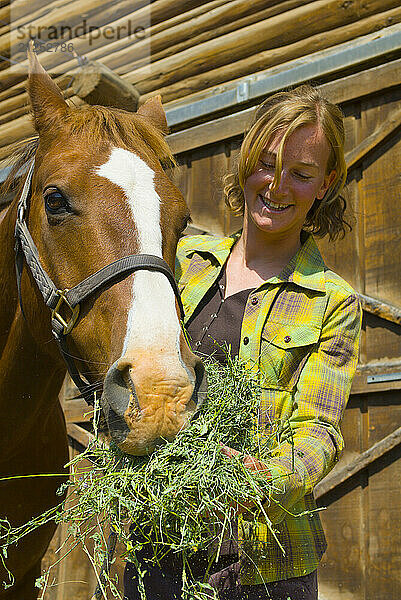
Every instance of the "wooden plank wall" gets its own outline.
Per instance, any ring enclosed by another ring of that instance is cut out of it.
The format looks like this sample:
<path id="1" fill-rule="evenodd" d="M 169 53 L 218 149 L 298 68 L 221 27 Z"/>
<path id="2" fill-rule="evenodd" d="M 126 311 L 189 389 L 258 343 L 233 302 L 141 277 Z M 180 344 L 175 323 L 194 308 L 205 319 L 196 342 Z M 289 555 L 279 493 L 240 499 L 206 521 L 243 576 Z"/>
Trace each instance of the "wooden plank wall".
<path id="1" fill-rule="evenodd" d="M 331 542 L 321 575 L 327 586 L 342 591 L 349 590 L 356 599 L 395 599 L 401 597 L 400 563 L 401 551 L 400 505 L 399 501 L 401 466 L 399 446 L 393 452 L 363 472 L 347 489 L 339 490 L 328 512 L 323 517 Z M 386 142 L 374 149 L 358 168 L 351 172 L 349 189 L 356 216 L 356 227 L 345 243 L 322 244 L 322 250 L 330 265 L 349 280 L 358 290 L 400 306 L 401 266 L 399 259 L 399 243 L 401 228 L 401 212 L 399 208 L 401 185 L 399 175 L 401 136 L 398 128 Z M 350 454 L 364 451 L 399 426 L 401 413 L 401 394 L 396 391 L 353 396 L 343 424 L 347 447 L 343 461 L 349 460 Z M 345 106 L 349 138 L 358 143 L 388 119 L 399 106 L 401 92 L 399 88 L 386 93 L 373 95 Z M 400 328 L 371 315 L 365 315 L 360 361 L 367 362 L 401 357 Z"/>

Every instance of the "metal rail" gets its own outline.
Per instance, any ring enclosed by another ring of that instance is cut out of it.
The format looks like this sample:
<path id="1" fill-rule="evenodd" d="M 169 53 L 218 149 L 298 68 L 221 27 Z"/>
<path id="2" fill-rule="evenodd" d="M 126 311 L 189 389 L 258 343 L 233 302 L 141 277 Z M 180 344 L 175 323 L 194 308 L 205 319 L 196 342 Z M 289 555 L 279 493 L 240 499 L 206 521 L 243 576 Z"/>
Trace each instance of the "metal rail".
<path id="1" fill-rule="evenodd" d="M 353 67 L 370 60 L 379 58 L 396 51 L 401 50 L 401 24 L 397 24 L 368 35 L 360 37 L 348 42 L 306 56 L 240 79 L 235 84 L 229 83 L 225 86 L 220 86 L 207 90 L 207 97 L 188 102 L 184 100 L 171 103 L 166 109 L 167 122 L 170 127 L 200 118 L 213 113 L 231 108 L 240 104 L 280 90 L 286 87 L 330 75 L 336 72 Z"/>

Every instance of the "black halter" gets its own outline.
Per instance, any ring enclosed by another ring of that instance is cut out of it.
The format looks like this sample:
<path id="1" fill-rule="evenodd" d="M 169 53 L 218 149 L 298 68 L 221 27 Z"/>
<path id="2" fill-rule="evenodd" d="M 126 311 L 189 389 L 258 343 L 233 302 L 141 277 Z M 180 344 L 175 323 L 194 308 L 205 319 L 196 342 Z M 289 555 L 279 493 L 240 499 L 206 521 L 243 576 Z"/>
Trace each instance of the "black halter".
<path id="1" fill-rule="evenodd" d="M 148 270 L 161 272 L 166 276 L 172 287 L 179 307 L 182 321 L 184 317 L 184 312 L 177 285 L 172 272 L 167 263 L 161 257 L 146 254 L 130 255 L 119 259 L 96 272 L 72 288 L 59 291 L 41 265 L 38 250 L 30 234 L 25 221 L 29 208 L 29 202 L 31 195 L 34 161 L 29 169 L 18 204 L 15 232 L 16 271 L 19 300 L 22 311 L 21 281 L 24 259 L 43 297 L 45 304 L 51 309 L 51 323 L 52 333 L 58 344 L 69 373 L 75 384 L 88 404 L 93 405 L 94 401 L 94 394 L 91 384 L 83 379 L 68 351 L 66 337 L 72 330 L 79 316 L 80 306 L 83 301 L 97 292 L 105 289 L 121 281 L 134 272 L 140 270 Z M 69 312 L 69 319 L 64 318 L 60 313 L 61 308 Z"/>

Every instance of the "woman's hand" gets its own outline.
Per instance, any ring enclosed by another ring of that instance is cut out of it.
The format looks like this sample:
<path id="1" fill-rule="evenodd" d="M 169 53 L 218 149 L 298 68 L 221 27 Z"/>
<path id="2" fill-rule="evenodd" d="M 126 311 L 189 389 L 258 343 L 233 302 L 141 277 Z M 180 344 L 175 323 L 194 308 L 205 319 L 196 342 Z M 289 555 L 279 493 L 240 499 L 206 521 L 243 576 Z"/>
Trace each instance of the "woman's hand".
<path id="1" fill-rule="evenodd" d="M 263 463 L 254 457 L 247 455 L 243 458 L 244 466 L 253 472 L 265 473 L 268 478 L 270 474 L 268 467 Z M 257 506 L 252 501 L 242 501 L 241 504 L 237 503 L 233 504 L 236 509 L 238 513 L 245 513 Z M 221 444 L 221 449 L 224 455 L 231 458 L 240 454 L 240 452 Z"/>

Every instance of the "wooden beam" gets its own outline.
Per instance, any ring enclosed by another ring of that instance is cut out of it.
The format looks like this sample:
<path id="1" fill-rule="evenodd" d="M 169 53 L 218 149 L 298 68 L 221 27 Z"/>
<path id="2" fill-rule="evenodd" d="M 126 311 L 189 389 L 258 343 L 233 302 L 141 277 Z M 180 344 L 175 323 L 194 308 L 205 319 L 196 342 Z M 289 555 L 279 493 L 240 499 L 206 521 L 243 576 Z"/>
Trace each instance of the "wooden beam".
<path id="1" fill-rule="evenodd" d="M 358 294 L 363 310 L 379 317 L 385 320 L 396 324 L 401 325 L 401 308 L 400 308 L 381 300 L 379 300 L 370 296 L 362 294 Z M 400 125 L 401 123 L 401 110 L 400 112 Z"/>
<path id="2" fill-rule="evenodd" d="M 18 26 L 23 26 L 27 20 L 30 26 L 36 28 L 42 27 L 42 32 L 51 27 L 57 28 L 66 24 L 70 27 L 73 28 L 82 23 L 82 15 L 84 11 L 86 20 L 91 25 L 95 19 L 96 27 L 101 27 L 109 23 L 118 16 L 126 16 L 128 4 L 131 8 L 131 13 L 134 13 L 135 9 L 145 4 L 149 15 L 149 9 L 146 0 L 137 0 L 114 2 L 105 2 L 103 6 L 99 6 L 99 0 L 85 0 L 84 6 L 80 0 L 74 0 L 61 6 L 57 0 L 47 3 L 44 9 L 42 0 L 37 0 L 33 3 L 32 18 L 13 19 L 13 27 L 8 34 L 3 34 L 0 38 L 0 54 L 7 56 L 14 53 L 14 57 L 21 41 L 27 41 L 28 35 L 21 39 L 21 33 Z M 104 44 L 104 38 L 97 41 Z M 43 33 L 41 39 L 48 40 L 44 38 Z M 74 36 L 71 40 L 75 40 Z"/>
<path id="3" fill-rule="evenodd" d="M 329 30 L 346 25 L 378 12 L 393 8 L 398 5 L 398 0 L 371 0 L 368 4 L 344 3 L 340 12 L 338 8 L 338 0 L 317 0 L 302 6 L 229 33 L 187 49 L 179 53 L 162 59 L 152 64 L 150 75 L 148 66 L 137 69 L 127 75 L 126 80 L 136 85 L 142 94 L 154 91 L 162 86 L 169 85 L 200 72 L 204 72 L 233 62 L 233 56 L 238 60 L 256 53 L 295 42 L 300 39 L 317 34 L 324 36 Z"/>
<path id="4" fill-rule="evenodd" d="M 43 8 L 44 4 L 43 0 L 20 0 L 17 2 L 10 2 L 10 5 L 8 7 L 10 12 L 9 17 L 9 22 L 12 18 L 12 22 L 13 28 L 15 22 L 27 15 L 27 20 L 30 18 L 32 21 L 32 16 L 38 9 Z M 48 10 L 53 9 L 50 2 L 45 5 Z M 0 17 L 3 21 L 3 14 Z"/>
<path id="5" fill-rule="evenodd" d="M 371 95 L 378 92 L 383 93 L 384 91 L 401 84 L 401 58 L 379 66 L 364 70 L 360 72 L 340 78 L 325 84 L 319 86 L 322 93 L 335 103 L 343 103 L 348 102 Z"/>
<path id="6" fill-rule="evenodd" d="M 104 55 L 104 48 L 99 48 L 89 53 L 94 59 L 99 52 L 103 53 L 103 59 L 111 69 L 117 69 L 124 74 L 133 69 L 125 66 L 127 62 L 139 64 L 149 63 L 150 59 L 149 52 L 149 40 L 151 40 L 151 48 L 152 60 L 155 53 L 162 47 L 167 53 L 173 44 L 182 38 L 186 23 L 192 21 L 192 27 L 186 29 L 191 39 L 199 25 L 213 31 L 213 25 L 209 23 L 208 25 L 204 24 L 203 15 L 214 15 L 219 7 L 228 4 L 226 0 L 204 0 L 200 5 L 195 1 L 193 9 L 187 1 L 176 14 L 172 12 L 168 13 L 160 20 L 155 19 L 154 11 L 160 5 L 162 0 L 158 0 L 157 4 L 152 4 L 151 11 L 151 26 L 145 30 L 143 39 L 135 40 L 135 44 L 130 44 L 128 53 L 126 49 L 127 44 L 124 39 L 113 42 L 112 51 Z"/>
<path id="7" fill-rule="evenodd" d="M 324 54 L 324 51 L 353 40 L 359 37 L 368 35 L 381 29 L 387 28 L 389 24 L 399 23 L 401 15 L 401 6 L 357 21 L 348 25 L 342 25 L 332 30 L 325 31 L 324 35 L 317 34 L 287 45 L 282 45 L 262 51 L 242 59 L 233 61 L 223 66 L 203 72 L 198 72 L 194 75 L 167 86 L 158 88 L 158 92 L 162 95 L 163 101 L 182 103 L 183 98 L 188 101 L 198 100 L 215 94 L 219 94 L 237 87 L 243 78 L 244 82 L 252 80 L 256 81 L 265 78 L 269 78 L 269 72 L 288 62 L 287 68 L 291 69 L 291 60 L 296 64 L 298 59 L 305 60 L 306 56 L 318 53 Z M 149 94 L 143 94 L 143 100 L 147 98 Z M 322 72 L 319 79 L 326 74 Z M 353 93 L 357 92 L 357 87 Z"/>
<path id="8" fill-rule="evenodd" d="M 75 424 L 71 423 L 67 425 L 67 435 L 75 440 L 80 444 L 85 447 L 87 447 L 91 441 L 95 439 L 93 434 L 87 431 L 83 428 Z"/>
<path id="9" fill-rule="evenodd" d="M 65 417 L 67 424 L 71 423 L 84 422 L 89 421 L 93 416 L 93 408 L 88 405 L 85 400 L 81 399 L 75 399 L 73 400 L 65 400 L 62 405 Z"/>
<path id="10" fill-rule="evenodd" d="M 194 19 L 189 18 L 175 26 L 164 29 L 160 34 L 151 33 L 152 63 L 156 63 L 161 59 L 194 47 L 200 44 L 222 36 L 233 31 L 238 31 L 250 25 L 293 9 L 305 4 L 305 0 L 255 0 L 251 3 L 247 0 L 233 0 L 222 2 L 216 7 L 210 6 L 210 10 Z M 139 44 L 135 44 L 130 52 L 121 57 L 118 64 L 118 68 L 125 73 L 133 72 L 147 63 Z M 187 88 L 186 80 L 180 82 L 181 89 Z M 213 75 L 209 81 L 209 86 L 214 84 Z M 197 76 L 205 79 L 205 74 L 198 73 Z M 177 91 L 177 85 L 172 86 Z M 194 87 L 199 90 L 201 86 Z"/>
<path id="11" fill-rule="evenodd" d="M 95 61 L 87 61 L 74 74 L 71 88 L 75 94 L 89 104 L 93 105 L 95 104 L 123 109 L 129 111 L 135 112 L 137 109 L 140 95 L 133 85 L 129 84 L 102 63 Z"/>
<path id="12" fill-rule="evenodd" d="M 314 492 L 315 498 L 320 498 L 330 492 L 349 479 L 371 465 L 374 461 L 388 453 L 394 448 L 401 444 L 401 426 L 392 433 L 388 435 L 346 465 L 338 468 L 327 476 L 315 487 Z"/>
<path id="13" fill-rule="evenodd" d="M 61 4 L 56 0 L 53 2 L 43 2 L 43 0 L 32 0 L 32 2 L 22 2 L 18 0 L 18 2 L 13 1 L 11 2 L 9 18 L 6 23 L 2 20 L 0 21 L 1 25 L 0 30 L 0 36 L 5 36 L 11 33 L 10 31 L 34 21 L 41 17 L 45 16 L 48 12 L 53 11 L 55 7 L 54 5 Z"/>
<path id="14" fill-rule="evenodd" d="M 158 0 L 151 4 L 145 0 L 122 0 L 118 2 L 108 2 L 108 6 L 104 7 L 100 11 L 98 0 L 95 14 L 95 23 L 97 27 L 109 26 L 117 32 L 121 30 L 121 38 L 106 44 L 103 36 L 94 37 L 90 42 L 87 35 L 71 38 L 74 48 L 78 54 L 87 55 L 91 59 L 101 59 L 105 62 L 110 61 L 109 67 L 114 69 L 116 65 L 112 63 L 119 56 L 129 53 L 131 48 L 142 41 L 128 36 L 127 29 L 127 21 L 129 20 L 137 26 L 143 25 L 145 29 L 144 34 L 147 38 L 145 53 L 149 53 L 149 41 L 155 32 L 170 27 L 170 19 L 177 17 L 177 12 L 186 19 L 189 11 L 194 7 L 198 7 L 200 0 L 186 0 L 184 9 L 177 4 L 177 0 Z M 67 60 L 66 52 L 42 52 L 40 58 L 42 66 L 52 75 L 65 73 L 76 67 L 76 60 Z M 6 91 L 9 87 L 25 80 L 27 63 L 25 56 L 21 56 L 21 60 L 18 65 L 14 65 L 0 73 L 0 90 Z M 65 10 L 61 12 L 62 20 L 56 22 L 57 10 L 51 11 L 52 21 L 49 25 L 53 27 L 67 24 L 72 25 L 70 18 L 65 15 Z M 35 24 L 30 19 L 29 24 L 38 27 L 47 25 L 41 20 Z M 89 5 L 85 4 L 85 18 L 90 25 L 88 10 Z M 146 27 L 150 20 L 152 27 Z M 82 5 L 80 9 L 82 17 Z"/>
<path id="15" fill-rule="evenodd" d="M 251 118 L 254 108 L 239 112 L 235 114 L 215 119 L 206 123 L 191 127 L 179 132 L 168 135 L 166 139 L 174 154 L 178 154 L 224 140 L 235 136 L 242 135 Z"/>
<path id="16" fill-rule="evenodd" d="M 350 169 L 358 163 L 379 144 L 383 141 L 401 125 L 401 109 L 397 109 L 394 113 L 387 117 L 385 121 L 373 132 L 351 151 L 347 153 L 345 157 L 348 169 Z"/>

